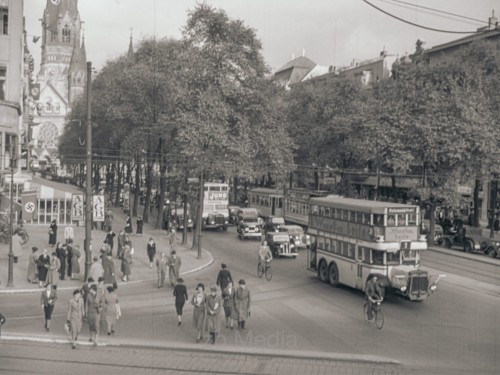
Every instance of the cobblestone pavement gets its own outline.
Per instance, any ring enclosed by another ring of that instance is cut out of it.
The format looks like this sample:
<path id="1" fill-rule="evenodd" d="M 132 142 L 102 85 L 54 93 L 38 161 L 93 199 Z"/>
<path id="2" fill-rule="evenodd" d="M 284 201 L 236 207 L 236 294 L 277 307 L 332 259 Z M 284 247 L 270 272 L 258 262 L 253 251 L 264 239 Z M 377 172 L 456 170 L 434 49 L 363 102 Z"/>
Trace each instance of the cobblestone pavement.
<path id="1" fill-rule="evenodd" d="M 322 374 L 405 374 L 410 373 L 397 363 L 363 361 L 291 358 L 270 353 L 266 355 L 257 355 L 250 353 L 234 354 L 222 353 L 208 349 L 177 350 L 129 347 L 94 347 L 87 345 L 79 345 L 77 350 L 71 350 L 70 345 L 39 343 L 11 342 L 1 342 L 0 347 L 0 373 L 16 373 L 61 374 L 71 372 L 81 374 L 235 374 L 285 375 Z"/>

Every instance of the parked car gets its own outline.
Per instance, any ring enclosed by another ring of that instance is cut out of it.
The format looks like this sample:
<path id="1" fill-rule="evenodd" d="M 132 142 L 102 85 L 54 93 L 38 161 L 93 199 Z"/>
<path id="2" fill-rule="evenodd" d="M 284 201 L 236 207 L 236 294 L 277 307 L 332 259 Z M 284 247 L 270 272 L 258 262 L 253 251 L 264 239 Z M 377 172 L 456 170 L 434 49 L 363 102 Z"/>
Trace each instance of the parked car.
<path id="1" fill-rule="evenodd" d="M 269 232 L 266 236 L 267 243 L 272 253 L 274 258 L 283 257 L 297 257 L 298 253 L 297 247 L 290 242 L 290 238 L 288 234 L 283 232 Z"/>
<path id="2" fill-rule="evenodd" d="M 237 213 L 240 208 L 239 206 L 228 206 L 229 214 L 229 224 L 233 225 L 237 225 Z"/>
<path id="3" fill-rule="evenodd" d="M 296 225 L 284 225 L 280 227 L 280 232 L 284 232 L 288 233 L 290 240 L 291 244 L 295 245 L 299 249 L 303 248 L 304 249 L 309 248 L 311 244 L 311 239 L 309 235 L 304 233 L 304 229 L 300 226 Z"/>
<path id="4" fill-rule="evenodd" d="M 258 217 L 245 217 L 241 219 L 240 218 L 237 228 L 238 235 L 241 240 L 248 238 L 255 238 L 260 240 L 262 235 L 262 231 L 258 221 Z"/>
<path id="5" fill-rule="evenodd" d="M 274 232 L 278 232 L 279 231 L 281 226 L 285 225 L 285 223 L 284 218 L 275 216 L 269 216 L 266 220 L 264 225 L 264 229 L 266 233 Z"/>

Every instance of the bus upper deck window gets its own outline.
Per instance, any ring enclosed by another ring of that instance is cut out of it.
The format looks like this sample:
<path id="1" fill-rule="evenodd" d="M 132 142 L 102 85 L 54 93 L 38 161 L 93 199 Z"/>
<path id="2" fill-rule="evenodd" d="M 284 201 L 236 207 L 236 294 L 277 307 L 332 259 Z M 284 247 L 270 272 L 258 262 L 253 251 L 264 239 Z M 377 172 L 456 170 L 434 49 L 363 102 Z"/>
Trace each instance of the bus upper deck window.
<path id="1" fill-rule="evenodd" d="M 325 206 L 324 216 L 326 217 L 330 217 L 330 208 L 326 207 Z"/>
<path id="2" fill-rule="evenodd" d="M 373 218 L 374 225 L 381 226 L 383 225 L 383 215 L 381 214 L 375 214 L 374 213 Z"/>
<path id="3" fill-rule="evenodd" d="M 342 216 L 342 220 L 347 220 L 345 221 L 349 220 L 349 211 L 347 210 L 341 210 Z"/>
<path id="4" fill-rule="evenodd" d="M 312 205 L 311 208 L 311 213 L 317 215 L 319 210 L 318 206 L 316 205 Z"/>
<path id="5" fill-rule="evenodd" d="M 409 214 L 408 217 L 408 225 L 416 225 L 416 218 L 417 220 L 416 214 Z"/>
<path id="6" fill-rule="evenodd" d="M 365 224 L 370 224 L 370 214 L 368 213 L 362 213 L 362 223 Z"/>
<path id="7" fill-rule="evenodd" d="M 396 224 L 395 215 L 388 215 L 387 218 L 387 226 L 395 226 Z"/>
<path id="8" fill-rule="evenodd" d="M 404 214 L 398 214 L 397 216 L 396 214 L 397 220 L 397 226 L 406 226 L 406 215 Z"/>

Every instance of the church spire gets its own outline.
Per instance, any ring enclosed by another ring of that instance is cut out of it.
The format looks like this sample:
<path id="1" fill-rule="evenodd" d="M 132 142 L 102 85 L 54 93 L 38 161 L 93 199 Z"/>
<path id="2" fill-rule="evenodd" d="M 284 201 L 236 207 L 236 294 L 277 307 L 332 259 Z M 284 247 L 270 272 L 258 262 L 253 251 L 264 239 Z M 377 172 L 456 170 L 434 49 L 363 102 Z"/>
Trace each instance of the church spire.
<path id="1" fill-rule="evenodd" d="M 128 59 L 132 59 L 134 55 L 133 44 L 132 29 L 131 27 L 130 39 L 128 51 L 127 55 Z"/>

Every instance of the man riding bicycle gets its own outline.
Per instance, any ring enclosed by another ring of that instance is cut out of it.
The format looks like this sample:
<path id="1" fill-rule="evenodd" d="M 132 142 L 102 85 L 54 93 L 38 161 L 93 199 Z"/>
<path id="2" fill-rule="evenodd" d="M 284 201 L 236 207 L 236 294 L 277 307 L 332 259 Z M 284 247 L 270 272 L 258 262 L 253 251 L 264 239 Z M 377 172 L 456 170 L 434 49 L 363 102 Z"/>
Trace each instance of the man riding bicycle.
<path id="1" fill-rule="evenodd" d="M 272 254 L 267 243 L 267 241 L 263 241 L 263 242 L 259 249 L 258 258 L 258 265 L 262 265 L 266 267 L 267 267 L 268 263 L 273 259 Z"/>
<path id="2" fill-rule="evenodd" d="M 372 320 L 373 318 L 372 314 L 373 310 L 373 302 L 378 301 L 383 299 L 383 292 L 377 276 L 373 276 L 366 284 L 365 294 L 366 300 L 368 304 L 368 320 Z"/>

